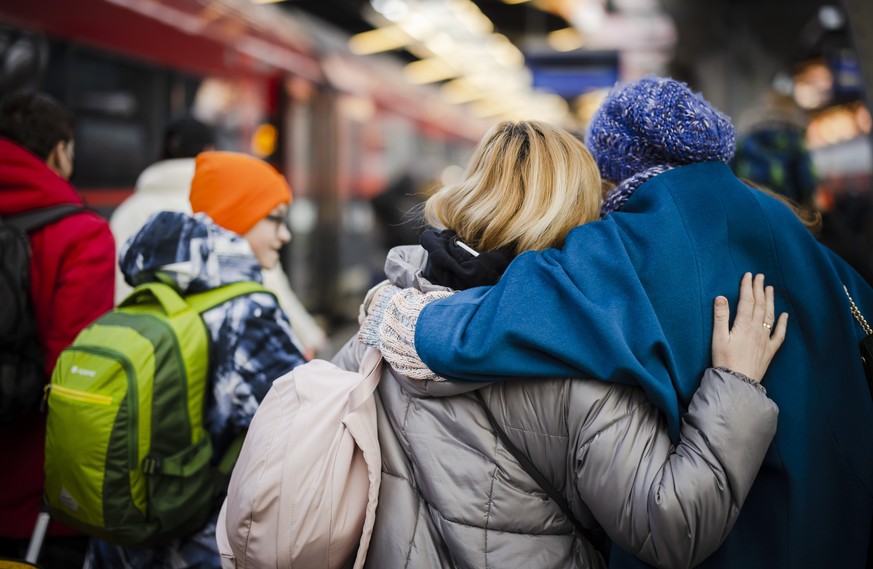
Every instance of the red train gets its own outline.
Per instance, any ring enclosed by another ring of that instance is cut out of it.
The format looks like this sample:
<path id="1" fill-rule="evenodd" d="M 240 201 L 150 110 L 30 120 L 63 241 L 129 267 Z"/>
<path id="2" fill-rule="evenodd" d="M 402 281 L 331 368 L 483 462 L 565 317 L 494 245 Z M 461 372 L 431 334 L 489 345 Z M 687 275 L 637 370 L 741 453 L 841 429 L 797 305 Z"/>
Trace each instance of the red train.
<path id="1" fill-rule="evenodd" d="M 138 173 L 158 156 L 162 127 L 169 118 L 188 112 L 216 126 L 220 149 L 249 152 L 270 161 L 286 174 L 296 194 L 291 214 L 294 237 L 285 260 L 295 289 L 310 309 L 339 318 L 353 315 L 363 292 L 378 272 L 382 248 L 369 200 L 402 174 L 409 174 L 415 192 L 437 178 L 446 165 L 464 163 L 473 145 L 489 126 L 487 122 L 443 101 L 435 89 L 410 85 L 401 77 L 401 64 L 383 58 L 353 56 L 346 47 L 346 37 L 328 25 L 291 15 L 278 7 L 257 5 L 245 0 L 4 0 L 0 7 L 0 92 L 26 86 L 48 91 L 73 110 L 77 118 L 75 182 L 91 206 L 107 214 L 129 194 Z"/>

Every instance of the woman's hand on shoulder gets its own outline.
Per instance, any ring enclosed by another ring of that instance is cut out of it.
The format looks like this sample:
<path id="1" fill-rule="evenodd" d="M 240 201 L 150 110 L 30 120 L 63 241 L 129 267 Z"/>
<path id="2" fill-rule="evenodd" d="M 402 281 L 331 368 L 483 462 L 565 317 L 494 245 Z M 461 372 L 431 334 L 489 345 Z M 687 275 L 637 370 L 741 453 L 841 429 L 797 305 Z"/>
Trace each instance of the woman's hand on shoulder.
<path id="1" fill-rule="evenodd" d="M 764 275 L 758 274 L 753 278 L 751 273 L 746 273 L 741 282 L 739 299 L 736 316 L 732 326 L 730 324 L 730 309 L 726 297 L 718 296 L 714 302 L 714 324 L 712 340 L 712 353 L 713 367 L 722 367 L 744 375 L 757 382 L 761 381 L 774 355 L 784 341 L 787 325 L 788 313 L 782 313 L 776 321 L 774 306 L 774 292 L 772 286 L 764 287 Z"/>

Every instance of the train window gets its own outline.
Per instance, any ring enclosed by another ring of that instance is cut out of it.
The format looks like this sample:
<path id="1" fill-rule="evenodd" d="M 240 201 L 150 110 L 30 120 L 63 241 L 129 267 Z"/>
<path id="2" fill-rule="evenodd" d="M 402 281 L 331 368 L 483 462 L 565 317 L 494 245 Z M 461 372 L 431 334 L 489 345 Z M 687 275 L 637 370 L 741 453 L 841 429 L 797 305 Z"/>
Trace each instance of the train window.
<path id="1" fill-rule="evenodd" d="M 85 187 L 132 187 L 137 176 L 148 163 L 147 138 L 146 129 L 140 124 L 96 116 L 85 115 L 77 118 L 75 131 L 76 147 L 75 181 L 77 185 Z"/>
<path id="2" fill-rule="evenodd" d="M 132 187 L 140 171 L 156 156 L 162 122 L 168 99 L 167 74 L 152 66 L 70 43 L 57 41 L 52 43 L 45 88 L 71 109 L 76 119 L 76 153 L 74 181 L 81 188 L 119 188 Z"/>
<path id="3" fill-rule="evenodd" d="M 160 156 L 164 124 L 170 118 L 190 111 L 201 79 L 176 70 L 147 63 L 65 41 L 51 41 L 43 89 L 57 98 L 74 112 L 76 123 L 76 155 L 73 182 L 81 189 L 118 188 L 132 188 L 140 172 Z"/>

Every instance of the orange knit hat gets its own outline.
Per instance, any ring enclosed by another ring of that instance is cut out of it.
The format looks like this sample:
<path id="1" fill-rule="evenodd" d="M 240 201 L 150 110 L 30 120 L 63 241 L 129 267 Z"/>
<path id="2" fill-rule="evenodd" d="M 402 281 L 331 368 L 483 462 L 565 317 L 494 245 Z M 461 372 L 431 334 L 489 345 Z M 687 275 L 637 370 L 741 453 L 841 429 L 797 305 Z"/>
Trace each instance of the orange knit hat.
<path id="1" fill-rule="evenodd" d="M 191 185 L 190 202 L 194 213 L 204 212 L 218 225 L 242 236 L 279 205 L 291 201 L 291 190 L 284 177 L 268 164 L 258 159 L 241 153 L 213 151 L 197 154 L 195 172 Z"/>

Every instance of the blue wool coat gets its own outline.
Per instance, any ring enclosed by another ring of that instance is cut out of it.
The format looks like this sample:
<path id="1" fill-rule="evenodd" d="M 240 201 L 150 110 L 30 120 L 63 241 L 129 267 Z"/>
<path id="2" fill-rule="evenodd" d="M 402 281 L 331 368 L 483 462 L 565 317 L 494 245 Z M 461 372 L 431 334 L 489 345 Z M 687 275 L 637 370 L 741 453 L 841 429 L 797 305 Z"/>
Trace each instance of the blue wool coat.
<path id="1" fill-rule="evenodd" d="M 709 362 L 713 298 L 726 295 L 735 311 L 740 280 L 744 272 L 765 273 L 767 284 L 775 286 L 776 311 L 790 313 L 786 340 L 768 371 L 765 386 L 780 410 L 777 434 L 736 525 L 721 548 L 701 567 L 785 568 L 864 567 L 873 511 L 873 403 L 863 376 L 857 345 L 863 334 L 851 315 L 842 284 L 847 286 L 864 314 L 873 315 L 873 292 L 851 268 L 817 242 L 784 204 L 741 183 L 724 163 L 704 163 L 675 168 L 640 186 L 620 211 L 570 232 L 563 250 L 524 253 L 514 261 L 496 286 L 472 289 L 428 306 L 420 315 L 414 344 L 421 358 L 433 371 L 450 378 L 492 381 L 500 377 L 595 377 L 608 381 L 640 384 L 664 413 L 674 436 L 701 374 Z M 640 563 L 617 551 L 610 565 L 625 567 Z"/>

